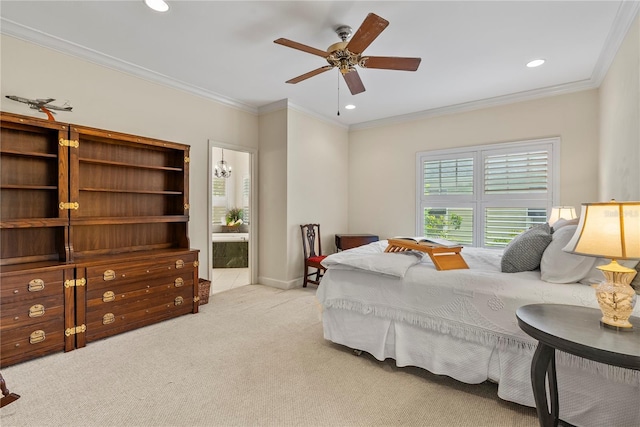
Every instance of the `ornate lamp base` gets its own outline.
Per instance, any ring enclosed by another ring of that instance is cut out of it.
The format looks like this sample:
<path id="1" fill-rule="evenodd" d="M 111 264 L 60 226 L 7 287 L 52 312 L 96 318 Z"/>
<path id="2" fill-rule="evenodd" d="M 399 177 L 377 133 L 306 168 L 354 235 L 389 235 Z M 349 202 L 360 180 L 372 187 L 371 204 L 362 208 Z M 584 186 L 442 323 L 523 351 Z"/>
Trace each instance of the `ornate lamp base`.
<path id="1" fill-rule="evenodd" d="M 623 267 L 614 260 L 606 266 L 596 267 L 603 272 L 606 279 L 595 287 L 597 299 L 603 316 L 600 323 L 604 326 L 620 330 L 630 330 L 634 327 L 628 320 L 633 310 L 637 298 L 634 289 L 629 285 L 637 272 L 633 269 Z"/>

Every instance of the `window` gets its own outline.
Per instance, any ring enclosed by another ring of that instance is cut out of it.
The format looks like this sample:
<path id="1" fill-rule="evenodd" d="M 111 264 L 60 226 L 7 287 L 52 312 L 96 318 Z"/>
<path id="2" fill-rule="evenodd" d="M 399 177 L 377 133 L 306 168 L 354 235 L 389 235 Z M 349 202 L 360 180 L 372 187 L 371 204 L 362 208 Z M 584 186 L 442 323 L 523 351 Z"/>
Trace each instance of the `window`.
<path id="1" fill-rule="evenodd" d="M 212 218 L 213 224 L 225 224 L 225 220 L 227 209 L 227 179 L 212 177 L 213 199 L 213 207 Z"/>
<path id="2" fill-rule="evenodd" d="M 418 191 L 417 234 L 448 239 L 468 246 L 503 247 L 519 233 L 535 224 L 546 222 L 548 211 L 557 199 L 557 152 L 559 144 L 558 137 L 540 140 L 490 145 L 456 149 L 421 152 L 417 154 L 417 185 Z"/>
<path id="3" fill-rule="evenodd" d="M 243 222 L 249 224 L 250 222 L 250 179 L 249 175 L 244 175 L 242 183 L 242 195 L 243 217 Z"/>

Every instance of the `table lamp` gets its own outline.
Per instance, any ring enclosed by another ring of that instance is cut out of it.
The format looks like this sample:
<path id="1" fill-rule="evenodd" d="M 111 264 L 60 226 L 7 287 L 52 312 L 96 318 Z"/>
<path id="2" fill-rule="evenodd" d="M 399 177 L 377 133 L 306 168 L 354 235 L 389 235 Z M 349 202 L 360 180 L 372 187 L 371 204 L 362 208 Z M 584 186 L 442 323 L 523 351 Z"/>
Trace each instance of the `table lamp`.
<path id="1" fill-rule="evenodd" d="M 636 300 L 636 294 L 630 284 L 636 274 L 636 270 L 620 265 L 616 260 L 633 259 L 640 259 L 640 202 L 612 202 L 582 204 L 580 221 L 577 229 L 573 237 L 563 250 L 569 252 L 581 255 L 608 258 L 612 260 L 609 264 L 597 267 L 605 275 L 605 280 L 595 287 L 596 295 L 602 314 L 601 324 L 620 330 L 631 330 L 632 324 L 628 321 Z"/>
<path id="2" fill-rule="evenodd" d="M 560 219 L 565 219 L 569 220 L 577 218 L 575 208 L 572 206 L 553 206 L 548 217 L 548 222 L 550 226 L 551 226 Z"/>

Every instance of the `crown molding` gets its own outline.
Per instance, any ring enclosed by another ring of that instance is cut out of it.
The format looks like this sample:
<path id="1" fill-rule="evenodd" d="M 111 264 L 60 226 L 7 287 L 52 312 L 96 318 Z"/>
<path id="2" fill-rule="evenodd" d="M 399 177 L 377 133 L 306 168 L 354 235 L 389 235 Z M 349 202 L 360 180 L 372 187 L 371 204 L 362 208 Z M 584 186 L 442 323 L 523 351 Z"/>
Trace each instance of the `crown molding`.
<path id="1" fill-rule="evenodd" d="M 349 125 L 340 122 L 324 115 L 318 113 L 296 104 L 288 101 L 288 108 L 305 114 L 315 118 L 326 123 L 343 128 L 347 130 L 349 129 Z"/>
<path id="2" fill-rule="evenodd" d="M 615 18 L 609 34 L 596 64 L 591 78 L 598 88 L 604 79 L 623 41 L 640 10 L 640 1 L 622 1 Z"/>
<path id="3" fill-rule="evenodd" d="M 102 66 L 132 75 L 148 81 L 183 91 L 256 115 L 258 114 L 257 108 L 211 91 L 175 79 L 145 68 L 113 57 L 83 46 L 19 24 L 13 21 L 0 17 L 0 33 L 69 55 Z"/>
<path id="4" fill-rule="evenodd" d="M 440 116 L 472 111 L 480 109 L 505 105 L 559 95 L 597 88 L 591 79 L 581 81 L 510 94 L 506 95 L 473 101 L 401 115 L 355 124 L 349 127 L 350 131 L 365 129 L 402 123 Z"/>
<path id="5" fill-rule="evenodd" d="M 258 115 L 262 115 L 281 110 L 289 108 L 288 107 L 288 99 L 281 99 L 281 100 L 270 103 L 259 107 L 258 110 Z"/>
<path id="6" fill-rule="evenodd" d="M 293 103 L 287 99 L 284 99 L 262 106 L 258 108 L 258 114 L 261 115 L 285 109 L 289 109 L 297 111 L 329 124 L 349 130 L 349 126 L 336 120 L 331 119 L 326 116 L 313 111 Z"/>

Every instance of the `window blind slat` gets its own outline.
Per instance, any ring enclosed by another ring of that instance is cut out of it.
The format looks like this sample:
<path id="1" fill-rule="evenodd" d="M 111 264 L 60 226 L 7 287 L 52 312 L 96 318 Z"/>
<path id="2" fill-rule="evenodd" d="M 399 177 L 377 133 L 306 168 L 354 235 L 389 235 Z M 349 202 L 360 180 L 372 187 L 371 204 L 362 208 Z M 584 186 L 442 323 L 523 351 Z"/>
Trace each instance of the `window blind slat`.
<path id="1" fill-rule="evenodd" d="M 537 152 L 515 153 L 511 153 L 486 156 L 484 160 L 484 194 L 524 193 L 533 192 L 544 192 L 548 190 L 548 153 L 545 151 L 535 151 Z"/>
<path id="2" fill-rule="evenodd" d="M 523 231 L 536 224 L 540 224 L 546 222 L 546 210 L 539 208 L 485 208 L 485 231 L 484 246 L 489 247 L 505 247 L 512 239 Z"/>
<path id="3" fill-rule="evenodd" d="M 458 159 L 451 159 L 427 161 L 423 163 L 423 173 L 424 195 L 459 194 L 472 194 L 473 190 L 473 158 L 462 158 Z"/>

